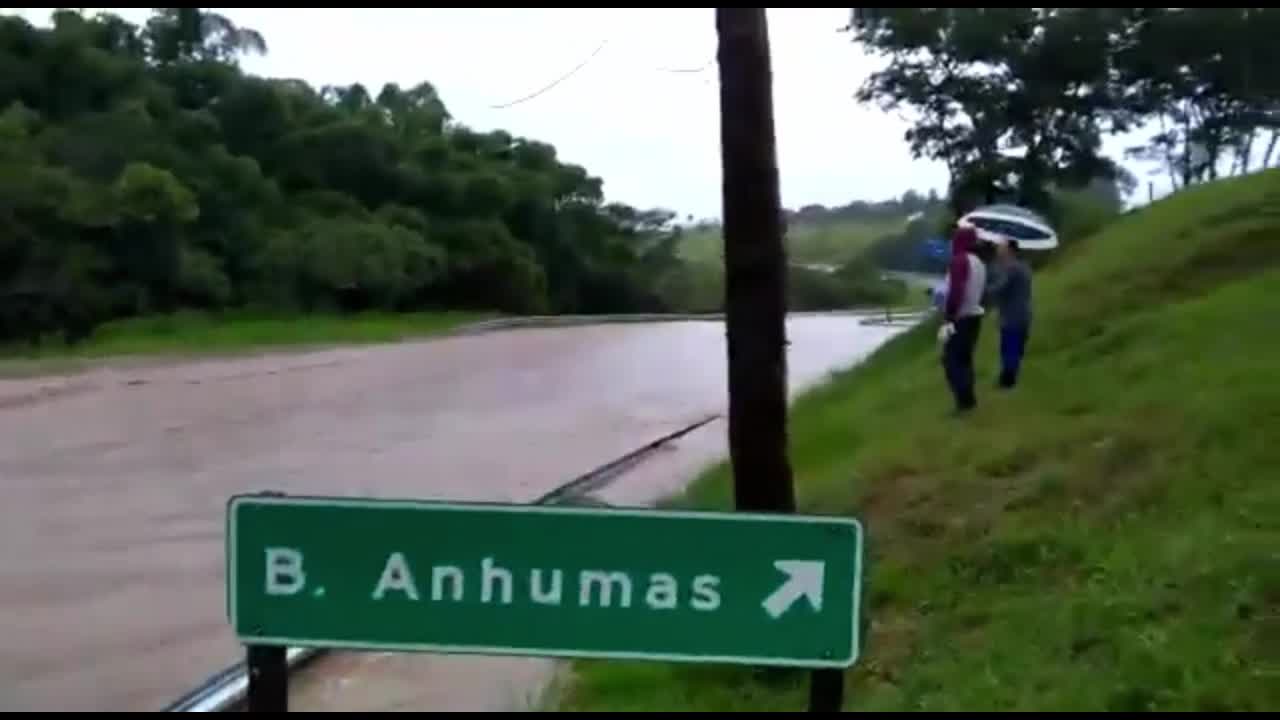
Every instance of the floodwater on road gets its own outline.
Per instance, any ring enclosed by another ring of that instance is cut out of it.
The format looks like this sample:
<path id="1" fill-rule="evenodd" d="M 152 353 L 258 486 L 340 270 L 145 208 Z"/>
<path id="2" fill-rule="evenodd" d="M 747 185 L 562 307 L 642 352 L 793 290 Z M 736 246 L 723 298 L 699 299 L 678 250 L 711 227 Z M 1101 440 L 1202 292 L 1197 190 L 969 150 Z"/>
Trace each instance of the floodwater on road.
<path id="1" fill-rule="evenodd" d="M 225 502 L 234 493 L 276 490 L 290 493 L 525 502 L 598 465 L 727 406 L 724 325 L 719 322 L 674 322 L 512 330 L 405 344 L 130 367 L 110 365 L 69 378 L 0 381 L 0 711 L 154 711 L 241 656 L 226 620 L 223 563 Z M 380 653 L 329 660 L 339 668 L 301 686 L 298 708 L 337 709 L 346 697 L 372 711 L 402 706 L 441 710 L 499 696 L 468 664 L 486 659 L 454 659 L 429 682 L 416 670 L 395 689 L 338 693 L 368 665 L 390 684 L 397 674 Z M 864 326 L 854 316 L 795 316 L 788 320 L 790 383 L 793 392 L 859 360 L 903 328 Z M 698 469 L 725 453 L 725 422 L 717 420 L 624 476 L 600 495 L 611 502 L 642 505 L 678 488 Z M 510 662 L 511 693 L 520 695 L 538 673 L 531 664 Z"/>

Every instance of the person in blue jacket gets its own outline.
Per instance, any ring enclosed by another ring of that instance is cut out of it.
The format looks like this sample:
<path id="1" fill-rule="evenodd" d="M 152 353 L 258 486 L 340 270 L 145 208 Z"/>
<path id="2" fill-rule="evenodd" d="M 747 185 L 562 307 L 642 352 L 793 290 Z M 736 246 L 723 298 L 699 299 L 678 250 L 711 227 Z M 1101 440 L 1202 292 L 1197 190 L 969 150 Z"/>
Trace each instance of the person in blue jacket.
<path id="1" fill-rule="evenodd" d="M 1017 384 L 1029 336 L 1032 317 L 1032 273 L 1030 267 L 1022 258 L 1016 240 L 1008 239 L 997 243 L 996 271 L 987 294 L 999 311 L 1000 319 L 1000 347 L 1001 369 L 998 382 L 1000 388 L 1011 389 Z"/>

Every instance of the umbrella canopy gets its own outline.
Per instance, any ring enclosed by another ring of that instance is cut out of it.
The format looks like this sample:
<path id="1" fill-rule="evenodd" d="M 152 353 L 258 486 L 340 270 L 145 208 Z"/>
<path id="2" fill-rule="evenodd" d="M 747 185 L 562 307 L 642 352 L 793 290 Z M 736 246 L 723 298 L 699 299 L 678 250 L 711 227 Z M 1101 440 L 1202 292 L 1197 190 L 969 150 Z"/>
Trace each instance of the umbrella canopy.
<path id="1" fill-rule="evenodd" d="M 996 204 L 976 208 L 961 218 L 958 223 L 971 225 L 979 231 L 980 239 L 991 241 L 1003 239 L 1011 239 L 1017 241 L 1019 248 L 1027 250 L 1050 250 L 1058 246 L 1058 236 L 1046 219 L 1034 212 L 1018 206 L 1005 204 Z"/>

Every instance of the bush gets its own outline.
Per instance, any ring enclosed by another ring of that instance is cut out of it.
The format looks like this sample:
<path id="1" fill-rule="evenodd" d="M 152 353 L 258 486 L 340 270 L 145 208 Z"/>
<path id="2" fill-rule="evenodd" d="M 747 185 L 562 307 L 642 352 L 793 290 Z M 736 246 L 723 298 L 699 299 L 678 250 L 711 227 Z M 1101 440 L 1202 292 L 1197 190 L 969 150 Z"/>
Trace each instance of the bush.
<path id="1" fill-rule="evenodd" d="M 792 265 L 788 273 L 788 308 L 794 311 L 838 310 L 859 307 L 892 305 L 904 301 L 906 294 L 906 285 L 900 281 L 883 278 L 881 273 L 865 260 L 855 259 L 842 266 L 834 273 Z"/>

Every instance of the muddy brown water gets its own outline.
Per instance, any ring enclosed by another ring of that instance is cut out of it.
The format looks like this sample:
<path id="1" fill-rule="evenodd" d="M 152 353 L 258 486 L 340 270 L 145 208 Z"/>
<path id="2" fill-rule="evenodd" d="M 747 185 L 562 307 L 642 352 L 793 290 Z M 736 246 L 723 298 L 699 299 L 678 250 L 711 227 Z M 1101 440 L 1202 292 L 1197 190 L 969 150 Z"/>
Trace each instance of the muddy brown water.
<path id="1" fill-rule="evenodd" d="M 592 468 L 726 406 L 723 324 L 716 321 L 514 330 L 406 344 L 143 366 L 108 366 L 68 377 L 0 381 L 0 711 L 156 710 L 241 656 L 225 619 L 223 579 L 224 506 L 229 494 L 270 489 L 298 493 L 525 502 Z M 294 688 L 296 709 L 521 709 L 546 682 L 553 666 L 539 660 L 344 653 L 325 659 Z M 902 328 L 867 327 L 848 316 L 807 316 L 788 319 L 792 392 L 857 361 Z M 724 420 L 695 432 L 635 468 L 598 495 L 615 504 L 645 504 L 681 487 L 697 470 L 725 454 Z"/>

